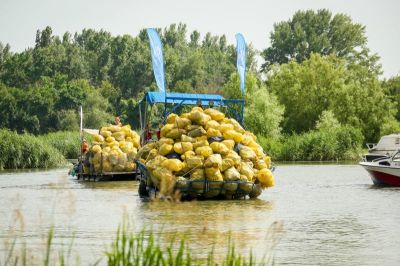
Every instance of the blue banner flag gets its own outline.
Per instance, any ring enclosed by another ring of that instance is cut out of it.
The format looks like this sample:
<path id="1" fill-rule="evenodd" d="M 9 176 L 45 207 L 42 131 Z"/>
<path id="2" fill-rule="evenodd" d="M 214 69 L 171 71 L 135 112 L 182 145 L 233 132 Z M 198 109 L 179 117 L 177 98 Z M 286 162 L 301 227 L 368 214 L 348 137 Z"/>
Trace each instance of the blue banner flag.
<path id="1" fill-rule="evenodd" d="M 237 42 L 237 67 L 240 79 L 240 88 L 243 93 L 245 89 L 246 69 L 246 44 L 243 35 L 239 33 L 235 35 Z"/>
<path id="2" fill-rule="evenodd" d="M 162 44 L 159 36 L 156 30 L 152 28 L 147 29 L 147 31 L 150 42 L 150 47 L 152 59 L 153 70 L 156 82 L 160 92 L 165 92 L 165 82 L 164 65 L 162 48 Z"/>

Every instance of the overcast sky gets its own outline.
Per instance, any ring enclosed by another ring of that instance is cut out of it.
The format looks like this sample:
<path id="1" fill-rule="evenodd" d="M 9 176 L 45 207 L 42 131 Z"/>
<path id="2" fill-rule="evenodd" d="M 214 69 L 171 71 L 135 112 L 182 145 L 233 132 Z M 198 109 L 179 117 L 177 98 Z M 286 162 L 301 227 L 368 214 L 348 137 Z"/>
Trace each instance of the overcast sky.
<path id="1" fill-rule="evenodd" d="M 220 35 L 225 34 L 230 43 L 234 43 L 234 35 L 238 32 L 243 33 L 247 42 L 253 44 L 255 48 L 260 50 L 270 46 L 269 36 L 275 22 L 286 21 L 298 10 L 327 8 L 334 13 L 344 13 L 350 15 L 355 22 L 365 25 L 369 48 L 380 56 L 384 72 L 383 77 L 389 77 L 400 74 L 400 0 L 330 0 L 278 0 L 274 1 L 264 0 L 199 0 L 195 1 L 185 0 L 146 0 L 140 1 L 124 0 L 0 0 L 0 41 L 11 45 L 13 51 L 22 51 L 26 48 L 34 45 L 36 29 L 42 29 L 48 25 L 52 27 L 54 34 L 61 35 L 66 31 L 73 32 L 80 31 L 84 28 L 105 29 L 115 35 L 126 34 L 137 35 L 140 29 L 151 27 L 159 27 L 163 28 L 173 23 L 187 23 L 189 31 L 199 30 L 203 37 L 206 32 Z"/>

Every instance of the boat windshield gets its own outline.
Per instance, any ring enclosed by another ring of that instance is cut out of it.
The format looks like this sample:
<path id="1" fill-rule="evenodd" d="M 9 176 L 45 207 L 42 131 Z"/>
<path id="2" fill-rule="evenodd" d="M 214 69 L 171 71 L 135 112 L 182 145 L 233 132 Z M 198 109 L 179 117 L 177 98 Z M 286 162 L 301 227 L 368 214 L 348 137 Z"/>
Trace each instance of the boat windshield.
<path id="1" fill-rule="evenodd" d="M 392 160 L 392 161 L 396 162 L 400 162 L 400 150 L 399 150 L 393 155 Z"/>

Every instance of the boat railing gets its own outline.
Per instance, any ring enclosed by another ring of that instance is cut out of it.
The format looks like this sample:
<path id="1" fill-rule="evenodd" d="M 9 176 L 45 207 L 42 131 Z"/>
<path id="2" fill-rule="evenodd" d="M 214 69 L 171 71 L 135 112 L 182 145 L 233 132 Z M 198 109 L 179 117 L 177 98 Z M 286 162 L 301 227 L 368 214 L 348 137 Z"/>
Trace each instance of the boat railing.
<path id="1" fill-rule="evenodd" d="M 376 143 L 366 143 L 366 145 L 368 149 L 368 150 L 372 150 L 372 149 L 376 148 Z"/>

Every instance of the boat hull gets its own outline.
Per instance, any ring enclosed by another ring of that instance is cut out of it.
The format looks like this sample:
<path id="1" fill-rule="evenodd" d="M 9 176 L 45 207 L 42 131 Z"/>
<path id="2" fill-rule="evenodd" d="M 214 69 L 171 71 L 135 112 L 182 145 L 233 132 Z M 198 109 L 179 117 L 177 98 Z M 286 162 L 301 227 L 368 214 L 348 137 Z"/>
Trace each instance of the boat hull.
<path id="1" fill-rule="evenodd" d="M 360 165 L 364 167 L 368 172 L 370 175 L 372 180 L 375 185 L 386 186 L 400 186 L 400 167 L 387 166 L 383 165 L 378 165 L 371 163 L 365 162 L 360 163 Z"/>

